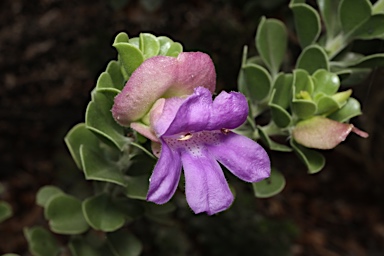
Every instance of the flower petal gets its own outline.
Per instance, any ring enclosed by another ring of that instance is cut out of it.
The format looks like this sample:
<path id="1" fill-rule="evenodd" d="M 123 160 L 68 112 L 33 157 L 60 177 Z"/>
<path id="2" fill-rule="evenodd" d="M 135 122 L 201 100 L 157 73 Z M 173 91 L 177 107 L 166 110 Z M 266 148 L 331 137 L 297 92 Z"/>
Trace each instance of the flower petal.
<path id="1" fill-rule="evenodd" d="M 206 130 L 220 130 L 221 128 L 232 129 L 236 128 L 243 124 L 247 118 L 248 114 L 248 104 L 247 100 L 243 94 L 236 92 L 232 92 L 228 93 L 223 90 L 214 100 L 212 106 L 211 112 L 208 129 Z"/>
<path id="2" fill-rule="evenodd" d="M 233 201 L 233 197 L 223 173 L 219 165 L 214 158 L 210 157 L 208 153 L 203 156 L 192 155 L 189 151 L 186 150 L 182 152 L 181 158 L 183 165 L 185 177 L 186 195 L 187 201 L 192 210 L 196 213 L 206 212 L 210 215 L 217 213 L 226 209 L 230 206 Z"/>
<path id="3" fill-rule="evenodd" d="M 185 100 L 178 110 L 173 121 L 166 132 L 158 134 L 160 137 L 162 134 L 169 135 L 188 132 L 194 132 L 214 130 L 219 130 L 222 128 L 232 129 L 238 127 L 246 120 L 248 113 L 248 104 L 245 96 L 240 93 L 235 92 L 227 93 L 223 91 L 212 102 L 212 94 L 205 88 L 199 87 L 195 89 L 194 93 Z"/>
<path id="4" fill-rule="evenodd" d="M 166 143 L 162 141 L 162 147 L 159 160 L 156 165 L 152 174 L 150 181 L 149 190 L 147 196 L 147 200 L 153 202 L 157 204 L 163 204 L 170 200 L 175 192 L 180 178 L 181 170 L 181 160 L 178 152 L 175 151 L 168 147 Z"/>
<path id="5" fill-rule="evenodd" d="M 216 75 L 213 63 L 208 55 L 200 52 L 182 52 L 177 58 L 165 56 L 158 56 L 147 59 L 136 69 L 121 92 L 116 96 L 114 105 L 112 109 L 112 114 L 116 121 L 122 125 L 127 126 L 133 121 L 139 120 L 149 111 L 156 100 L 163 97 L 165 98 L 174 97 L 192 94 L 194 89 L 198 86 L 202 86 L 208 89 L 209 91 L 214 92 L 215 86 Z"/>
<path id="6" fill-rule="evenodd" d="M 245 181 L 250 182 L 257 182 L 270 176 L 271 169 L 269 156 L 263 148 L 256 142 L 244 136 L 231 132 L 227 134 L 218 134 L 215 136 L 219 136 L 219 143 L 210 144 L 206 146 L 210 154 L 214 157 L 236 176 Z"/>

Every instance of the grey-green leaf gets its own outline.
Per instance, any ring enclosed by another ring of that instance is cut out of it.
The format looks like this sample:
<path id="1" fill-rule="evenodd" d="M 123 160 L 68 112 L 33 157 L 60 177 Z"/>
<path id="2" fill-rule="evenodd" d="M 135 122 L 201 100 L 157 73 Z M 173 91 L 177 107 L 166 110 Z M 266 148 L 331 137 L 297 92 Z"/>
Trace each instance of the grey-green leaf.
<path id="1" fill-rule="evenodd" d="M 328 118 L 341 122 L 345 122 L 354 117 L 362 114 L 360 104 L 357 100 L 353 98 L 349 98 L 346 104 L 339 110 L 335 112 L 328 116 Z"/>
<path id="2" fill-rule="evenodd" d="M 342 28 L 345 35 L 350 35 L 357 29 L 367 21 L 371 16 L 371 3 L 367 0 L 342 0 L 339 7 L 339 15 Z"/>
<path id="3" fill-rule="evenodd" d="M 317 0 L 318 6 L 323 19 L 322 19 L 326 28 L 326 35 L 328 39 L 331 39 L 335 37 L 340 30 L 340 26 L 338 13 L 338 9 L 340 1 L 341 0 Z"/>
<path id="4" fill-rule="evenodd" d="M 40 188 L 36 196 L 36 204 L 42 207 L 46 207 L 45 206 L 49 200 L 58 194 L 63 193 L 63 191 L 59 188 L 55 186 L 47 185 L 45 186 Z"/>
<path id="5" fill-rule="evenodd" d="M 290 6 L 293 12 L 295 20 L 295 25 L 299 41 L 302 48 L 304 48 L 311 44 L 315 43 L 319 36 L 321 31 L 320 17 L 316 10 L 312 7 L 306 4 L 294 4 Z"/>
<path id="6" fill-rule="evenodd" d="M 269 95 L 271 88 L 271 78 L 267 70 L 259 65 L 253 64 L 247 64 L 243 66 L 241 71 L 242 79 L 240 79 L 241 83 L 239 85 L 239 90 L 247 96 L 248 96 L 250 100 L 259 101 L 263 100 Z"/>
<path id="7" fill-rule="evenodd" d="M 258 182 L 252 184 L 253 186 L 255 196 L 259 198 L 268 198 L 273 196 L 279 193 L 284 189 L 286 182 L 284 177 L 283 174 L 276 170 L 276 169 L 272 168 L 270 177 Z"/>
<path id="8" fill-rule="evenodd" d="M 100 230 L 106 232 L 111 232 L 116 230 L 123 226 L 125 222 L 125 216 L 114 204 L 111 199 L 109 195 L 103 193 L 92 197 L 87 199 L 83 201 L 82 206 L 83 213 L 87 222 L 92 228 L 96 230 Z"/>
<path id="9" fill-rule="evenodd" d="M 155 36 L 149 33 L 140 33 L 139 37 L 140 43 L 140 49 L 144 57 L 144 59 L 147 59 L 154 56 L 157 56 L 160 50 L 160 44 Z"/>
<path id="10" fill-rule="evenodd" d="M 121 61 L 125 70 L 129 76 L 135 71 L 137 67 L 139 67 L 142 62 L 144 61 L 144 57 L 142 53 L 138 48 L 133 45 L 129 43 L 124 43 L 118 42 L 120 43 L 114 43 L 113 45 L 117 50 Z"/>
<path id="11" fill-rule="evenodd" d="M 285 55 L 287 44 L 287 32 L 285 26 L 281 21 L 274 19 L 266 19 L 264 16 L 261 20 L 257 30 L 256 39 L 256 47 L 261 57 L 271 73 L 273 77 L 277 74 Z"/>
<path id="12" fill-rule="evenodd" d="M 115 256 L 138 256 L 142 253 L 143 246 L 140 240 L 137 238 L 131 233 L 127 231 L 121 230 L 115 232 L 107 234 L 107 238 L 108 244 L 110 248 L 114 255 Z"/>
<path id="13" fill-rule="evenodd" d="M 81 207 L 81 201 L 73 196 L 67 195 L 63 193 L 59 193 L 50 199 L 45 205 L 44 214 L 46 219 L 49 220 L 49 225 L 51 230 L 56 233 L 69 235 L 80 234 L 86 231 L 89 227 L 83 215 Z"/>
<path id="14" fill-rule="evenodd" d="M 29 250 L 33 256 L 55 256 L 59 254 L 60 250 L 58 243 L 55 239 L 52 234 L 45 229 L 39 226 L 35 226 L 33 227 L 24 229 L 24 235 L 28 243 Z"/>
<path id="15" fill-rule="evenodd" d="M 323 155 L 315 150 L 311 149 L 309 149 L 297 143 L 292 139 L 291 138 L 290 143 L 291 145 L 297 155 L 302 161 L 306 166 L 308 169 L 308 173 L 313 174 L 319 172 L 324 167 L 325 163 L 325 159 Z"/>
<path id="16" fill-rule="evenodd" d="M 296 66 L 296 68 L 301 69 L 303 69 L 307 71 L 311 74 L 315 72 L 316 70 L 321 69 L 329 70 L 329 66 L 328 59 L 327 55 L 323 48 L 317 45 L 310 45 L 303 50 L 298 59 Z"/>

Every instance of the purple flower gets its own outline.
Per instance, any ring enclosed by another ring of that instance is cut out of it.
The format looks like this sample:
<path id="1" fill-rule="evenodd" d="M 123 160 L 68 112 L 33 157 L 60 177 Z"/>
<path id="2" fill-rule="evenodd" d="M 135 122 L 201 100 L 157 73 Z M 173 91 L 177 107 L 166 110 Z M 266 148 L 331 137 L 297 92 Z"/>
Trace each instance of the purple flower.
<path id="1" fill-rule="evenodd" d="M 192 95 L 186 98 L 177 97 L 158 100 L 152 110 L 150 116 L 151 126 L 161 143 L 161 153 L 150 180 L 150 186 L 147 196 L 147 200 L 160 204 L 166 203 L 174 194 L 179 182 L 182 168 L 184 168 L 186 197 L 189 205 L 195 213 L 205 212 L 211 215 L 227 209 L 233 201 L 233 197 L 218 161 L 240 179 L 249 182 L 257 182 L 270 176 L 270 161 L 268 155 L 262 147 L 251 139 L 232 132 L 231 130 L 239 126 L 246 120 L 248 113 L 248 106 L 246 98 L 242 94 L 234 92 L 228 93 L 222 92 L 212 102 L 212 94 L 207 88 L 197 87 Z"/>

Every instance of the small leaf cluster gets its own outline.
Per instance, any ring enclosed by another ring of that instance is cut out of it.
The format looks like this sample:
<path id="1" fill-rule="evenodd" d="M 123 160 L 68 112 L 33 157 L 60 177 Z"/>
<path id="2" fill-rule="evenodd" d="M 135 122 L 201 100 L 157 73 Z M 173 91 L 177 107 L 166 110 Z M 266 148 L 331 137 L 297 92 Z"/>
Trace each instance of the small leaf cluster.
<path id="1" fill-rule="evenodd" d="M 351 97 L 352 90 L 341 89 L 362 82 L 370 73 L 374 67 L 384 66 L 384 53 L 377 53 L 366 56 L 352 51 L 350 45 L 355 40 L 384 39 L 384 0 L 379 0 L 373 5 L 367 0 L 317 0 L 318 11 L 304 0 L 292 0 L 289 6 L 293 14 L 297 40 L 302 50 L 295 63 L 288 63 L 287 57 L 288 33 L 286 26 L 279 20 L 262 18 L 258 26 L 255 41 L 257 56 L 248 56 L 248 46 L 244 47 L 241 67 L 238 79 L 238 90 L 246 95 L 249 101 L 250 112 L 247 122 L 237 131 L 254 139 L 261 139 L 266 146 L 275 151 L 289 152 L 293 151 L 306 166 L 309 173 L 315 173 L 321 170 L 325 164 L 325 159 L 321 153 L 313 149 L 307 148 L 297 143 L 291 136 L 293 130 L 298 123 L 316 116 L 322 116 L 340 122 L 348 122 L 352 118 L 361 114 L 360 103 L 355 98 Z M 285 182 L 283 176 L 275 169 L 272 173 L 271 178 L 265 181 L 254 184 L 255 194 L 259 197 L 267 197 L 278 193 L 283 189 Z M 275 140 L 279 136 L 290 143 L 282 143 Z M 259 120 L 267 125 L 257 125 Z"/>
<path id="2" fill-rule="evenodd" d="M 145 202 L 151 172 L 155 164 L 155 158 L 140 142 L 145 143 L 145 139 L 131 130 L 118 125 L 112 117 L 111 110 L 115 96 L 119 93 L 135 69 L 146 59 L 158 55 L 177 56 L 182 50 L 182 45 L 164 36 L 158 37 L 148 33 L 143 33 L 135 38 L 129 38 L 126 33 L 121 33 L 116 36 L 113 45 L 118 53 L 117 59 L 109 62 L 105 71 L 100 74 L 96 86 L 91 93 L 91 100 L 86 108 L 85 122 L 75 125 L 68 133 L 65 138 L 65 142 L 78 168 L 83 172 L 85 179 L 93 182 L 93 191 L 89 192 L 87 196 L 69 194 L 54 186 L 46 186 L 41 188 L 37 195 L 37 204 L 44 208 L 44 216 L 48 223 L 49 228 L 53 233 L 71 236 L 67 245 L 60 244 L 52 233 L 40 226 L 26 228 L 24 232 L 32 255 L 41 256 L 59 255 L 63 250 L 69 250 L 73 256 L 100 255 L 139 255 L 143 248 L 141 241 L 128 229 L 131 223 L 145 216 L 154 219 L 161 219 L 174 209 L 171 203 L 160 206 L 150 204 Z"/>

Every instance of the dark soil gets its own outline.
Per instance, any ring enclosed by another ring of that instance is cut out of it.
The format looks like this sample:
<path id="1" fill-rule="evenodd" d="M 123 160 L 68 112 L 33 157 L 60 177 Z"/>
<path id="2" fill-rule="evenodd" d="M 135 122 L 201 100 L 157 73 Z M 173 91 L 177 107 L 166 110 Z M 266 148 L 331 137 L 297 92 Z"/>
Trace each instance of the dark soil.
<path id="1" fill-rule="evenodd" d="M 216 64 L 218 75 L 218 89 L 235 89 L 243 44 L 250 44 L 252 48 L 256 25 L 261 15 L 273 16 L 291 22 L 287 6 L 275 5 L 253 4 L 249 1 L 191 1 L 159 1 L 159 7 L 146 7 L 145 1 L 37 0 L 32 1 L 12 0 L 2 0 L 0 5 L 0 178 L 4 191 L 0 194 L 0 198 L 10 203 L 14 210 L 14 217 L 0 224 L 0 253 L 15 252 L 26 255 L 27 247 L 22 228 L 43 223 L 42 209 L 35 205 L 35 194 L 39 187 L 48 184 L 56 184 L 76 169 L 63 142 L 66 132 L 75 124 L 83 121 L 85 109 L 99 73 L 104 69 L 108 61 L 117 55 L 111 46 L 114 36 L 122 30 L 135 37 L 141 31 L 168 36 L 183 43 L 186 51 L 200 50 L 209 53 Z M 291 249 L 291 255 L 384 255 L 384 206 L 383 195 L 384 149 L 384 122 L 380 110 L 384 109 L 384 70 L 376 70 L 368 80 L 356 89 L 356 95 L 362 102 L 365 115 L 353 121 L 371 134 L 366 140 L 351 135 L 343 145 L 332 151 L 326 153 L 327 165 L 321 173 L 308 176 L 304 167 L 293 154 L 272 154 L 273 162 L 287 176 L 287 186 L 281 194 L 270 199 L 258 200 L 260 212 L 271 219 L 290 219 L 301 230 Z M 294 36 L 290 36 L 292 49 L 296 49 Z"/>

